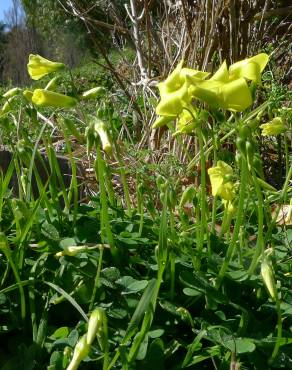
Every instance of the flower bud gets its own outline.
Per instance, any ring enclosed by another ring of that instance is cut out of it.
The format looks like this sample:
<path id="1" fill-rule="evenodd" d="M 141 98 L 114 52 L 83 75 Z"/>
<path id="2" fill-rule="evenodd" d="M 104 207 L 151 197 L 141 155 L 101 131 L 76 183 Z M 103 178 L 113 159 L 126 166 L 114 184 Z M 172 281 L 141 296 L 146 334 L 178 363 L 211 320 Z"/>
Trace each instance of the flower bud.
<path id="1" fill-rule="evenodd" d="M 106 90 L 102 87 L 95 87 L 82 93 L 81 98 L 83 100 L 87 100 L 92 99 L 98 97 L 104 93 L 105 91 Z"/>
<path id="2" fill-rule="evenodd" d="M 87 249 L 87 246 L 67 246 L 69 247 L 64 247 L 63 251 L 57 252 L 54 256 L 58 258 L 66 255 L 69 256 L 75 256 L 75 255 L 84 251 Z"/>
<path id="3" fill-rule="evenodd" d="M 3 97 L 8 98 L 10 98 L 17 95 L 21 92 L 21 89 L 17 87 L 13 88 L 9 90 L 5 93 L 4 92 Z"/>
<path id="4" fill-rule="evenodd" d="M 32 101 L 36 106 L 46 107 L 65 108 L 69 108 L 73 107 L 77 104 L 77 100 L 75 98 L 54 92 L 47 90 L 41 89 L 37 89 L 33 91 Z"/>
<path id="5" fill-rule="evenodd" d="M 104 350 L 104 349 L 107 344 L 107 319 L 104 310 L 100 308 L 96 308 L 91 314 L 89 319 L 87 335 L 87 344 L 90 345 L 92 344 L 96 336 L 98 337 L 98 340 L 102 350 Z"/>
<path id="6" fill-rule="evenodd" d="M 196 189 L 194 185 L 189 185 L 184 191 L 181 197 L 180 203 L 180 207 L 182 207 L 187 203 L 191 203 L 196 196 Z"/>
<path id="7" fill-rule="evenodd" d="M 277 298 L 277 290 L 275 282 L 274 273 L 274 272 L 271 265 L 270 264 L 269 260 L 266 258 L 262 261 L 261 266 L 261 274 L 265 285 L 272 299 L 276 300 Z"/>
<path id="8" fill-rule="evenodd" d="M 68 370 L 77 370 L 81 361 L 86 358 L 89 352 L 90 346 L 88 345 L 86 340 L 87 336 L 85 333 L 81 338 L 76 345 L 74 350 L 73 357 L 67 369 Z"/>

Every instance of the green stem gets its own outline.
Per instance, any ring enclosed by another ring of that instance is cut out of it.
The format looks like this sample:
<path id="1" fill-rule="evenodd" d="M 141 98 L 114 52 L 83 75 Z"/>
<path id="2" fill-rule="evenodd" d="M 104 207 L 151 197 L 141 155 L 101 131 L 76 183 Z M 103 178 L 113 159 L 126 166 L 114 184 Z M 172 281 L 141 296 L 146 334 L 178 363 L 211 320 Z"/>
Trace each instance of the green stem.
<path id="1" fill-rule="evenodd" d="M 94 304 L 96 293 L 96 292 L 100 285 L 100 276 L 102 264 L 103 258 L 103 252 L 104 248 L 102 246 L 100 249 L 98 265 L 97 272 L 96 274 L 94 286 L 91 299 L 89 308 L 89 312 L 91 312 Z"/>
<path id="2" fill-rule="evenodd" d="M 216 287 L 219 288 L 227 270 L 230 261 L 233 255 L 236 244 L 238 240 L 238 236 L 240 228 L 242 224 L 244 211 L 244 206 L 246 189 L 248 180 L 247 181 L 248 172 L 247 163 L 245 158 L 242 158 L 241 167 L 241 177 L 240 190 L 238 206 L 236 221 L 231 241 L 228 248 L 224 261 L 220 270 L 218 276 L 216 283 Z"/>
<path id="3" fill-rule="evenodd" d="M 96 147 L 97 155 L 95 166 L 96 174 L 99 184 L 100 195 L 101 207 L 101 232 L 102 242 L 105 243 L 104 236 L 104 232 L 106 236 L 110 247 L 111 253 L 115 261 L 118 262 L 118 251 L 115 245 L 113 235 L 111 229 L 109 220 L 108 207 L 105 185 L 104 180 L 104 176 L 106 176 L 106 172 L 104 169 L 104 163 L 101 154 L 101 150 L 98 144 Z"/>
<path id="4" fill-rule="evenodd" d="M 252 167 L 251 169 L 252 175 L 255 188 L 258 200 L 258 234 L 256 247 L 252 260 L 251 264 L 248 270 L 248 274 L 251 275 L 253 274 L 257 265 L 259 256 L 264 253 L 264 238 L 263 234 L 264 214 L 264 204 L 262 192 L 260 187 L 255 173 Z"/>
<path id="5" fill-rule="evenodd" d="M 281 344 L 282 332 L 282 321 L 280 303 L 278 296 L 276 299 L 276 306 L 278 319 L 277 320 L 277 339 L 271 356 L 269 360 L 269 363 L 273 363 L 273 362 L 277 355 Z"/>
<path id="6" fill-rule="evenodd" d="M 197 267 L 198 271 L 200 269 L 201 261 L 201 254 L 203 249 L 205 232 L 206 234 L 207 232 L 206 221 L 206 163 L 204 149 L 204 143 L 202 133 L 200 128 L 197 129 L 197 133 L 199 144 L 200 155 L 201 173 L 201 180 L 200 203 L 201 208 L 200 227 L 200 232 L 198 242 L 198 248 L 199 256 L 197 262 Z"/>
<path id="7" fill-rule="evenodd" d="M 172 301 L 173 301 L 175 293 L 175 254 L 172 249 L 170 253 L 169 252 L 170 264 L 170 296 Z M 174 236 L 170 239 L 173 240 L 174 240 L 175 230 L 175 224 L 173 210 L 171 210 L 170 213 L 170 222 L 171 236 Z"/>

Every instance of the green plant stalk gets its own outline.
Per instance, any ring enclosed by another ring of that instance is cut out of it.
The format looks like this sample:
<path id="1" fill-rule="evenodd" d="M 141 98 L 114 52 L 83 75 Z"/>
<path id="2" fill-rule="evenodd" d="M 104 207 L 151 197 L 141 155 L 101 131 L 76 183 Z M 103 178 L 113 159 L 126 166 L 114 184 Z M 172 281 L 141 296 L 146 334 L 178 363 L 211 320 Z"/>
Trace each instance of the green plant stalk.
<path id="1" fill-rule="evenodd" d="M 214 196 L 212 203 L 211 225 L 211 233 L 214 234 L 215 232 L 216 222 L 216 218 L 217 212 L 216 205 L 218 197 L 216 196 Z"/>
<path id="2" fill-rule="evenodd" d="M 238 240 L 238 237 L 243 218 L 244 212 L 244 206 L 245 196 L 248 179 L 247 180 L 248 174 L 248 169 L 246 159 L 242 157 L 241 166 L 241 177 L 240 190 L 238 206 L 235 226 L 234 229 L 231 241 L 228 248 L 224 261 L 220 270 L 218 276 L 216 283 L 216 288 L 219 288 L 227 270 L 230 261 L 233 255 L 236 244 Z"/>
<path id="3" fill-rule="evenodd" d="M 5 236 L 0 234 L 0 249 L 5 255 L 5 256 L 11 267 L 17 284 L 19 288 L 20 297 L 21 313 L 21 318 L 24 322 L 25 321 L 26 313 L 26 307 L 24 290 L 22 284 L 16 265 L 15 265 L 12 257 L 11 254 L 10 248 L 8 244 Z"/>
<path id="4" fill-rule="evenodd" d="M 262 192 L 260 186 L 259 186 L 257 178 L 253 168 L 251 168 L 251 171 L 254 184 L 258 200 L 258 234 L 255 252 L 254 252 L 253 256 L 252 261 L 248 270 L 248 274 L 251 275 L 253 274 L 257 265 L 259 256 L 264 253 L 264 238 L 263 234 L 264 214 L 264 204 Z"/>
<path id="5" fill-rule="evenodd" d="M 289 151 L 287 137 L 285 133 L 284 134 L 284 142 L 285 158 L 285 162 L 286 176 L 288 176 L 289 168 Z M 284 199 L 284 202 L 286 202 L 286 199 Z"/>
<path id="6" fill-rule="evenodd" d="M 115 150 L 116 156 L 119 166 L 120 170 L 120 174 L 123 188 L 125 199 L 126 204 L 128 212 L 131 213 L 131 202 L 129 189 L 126 177 L 125 166 L 124 162 L 120 153 L 120 150 L 114 139 L 113 141 L 112 139 Z M 112 131 L 114 131 L 112 120 L 110 118 L 110 123 Z"/>
<path id="7" fill-rule="evenodd" d="M 73 226 L 74 228 L 77 219 L 78 207 L 78 190 L 77 175 L 77 171 L 75 162 L 73 156 L 69 138 L 66 130 L 62 121 L 63 120 L 59 120 L 59 123 L 61 126 L 65 140 L 66 147 L 69 155 L 69 159 L 71 167 L 72 175 L 72 177 L 69 191 L 68 196 L 69 203 L 71 202 L 71 198 L 73 193 Z"/>
<path id="8" fill-rule="evenodd" d="M 104 176 L 106 176 L 106 171 L 104 171 L 104 163 L 101 154 L 101 150 L 99 146 L 100 145 L 96 145 L 97 156 L 95 166 L 95 170 L 96 174 L 99 184 L 101 203 L 101 230 L 102 242 L 105 243 L 103 231 L 105 231 L 108 242 L 110 246 L 110 250 L 115 262 L 118 262 L 118 251 L 115 245 L 113 235 L 111 229 L 109 220 L 108 207 L 104 180 Z"/>
<path id="9" fill-rule="evenodd" d="M 280 347 L 281 346 L 282 330 L 282 321 L 281 312 L 280 301 L 278 295 L 276 297 L 277 321 L 277 339 L 271 356 L 269 360 L 269 363 L 273 363 L 273 362 L 277 355 Z"/>
<path id="10" fill-rule="evenodd" d="M 228 210 L 229 202 L 227 202 L 226 207 L 225 206 L 223 216 L 221 228 L 219 235 L 220 238 L 227 232 L 230 226 L 231 219 L 232 218 L 228 217 Z"/>
<path id="11" fill-rule="evenodd" d="M 138 211 L 140 214 L 139 226 L 139 230 L 138 232 L 140 238 L 142 236 L 144 221 L 144 208 L 143 195 L 138 193 L 138 189 L 137 192 L 137 198 L 138 206 L 137 204 Z"/>
<path id="12" fill-rule="evenodd" d="M 218 198 L 216 194 L 213 198 L 212 204 L 211 223 L 211 233 L 213 234 L 215 233 L 216 219 L 216 204 Z M 213 166 L 216 166 L 217 162 L 217 149 L 216 140 L 214 132 L 214 128 L 213 126 L 212 136 L 213 154 Z M 213 123 L 214 123 L 214 119 L 213 119 Z M 212 119 L 213 118 L 212 116 L 211 114 Z"/>
<path id="13" fill-rule="evenodd" d="M 206 163 L 204 149 L 204 145 L 202 133 L 200 128 L 197 129 L 197 134 L 199 143 L 200 153 L 201 175 L 201 180 L 200 203 L 200 208 L 201 206 L 200 215 L 201 213 L 200 222 L 200 229 L 197 249 L 199 253 L 199 257 L 197 261 L 197 270 L 200 270 L 201 260 L 201 254 L 203 249 L 205 232 L 206 233 L 208 233 L 206 222 Z"/>
<path id="14" fill-rule="evenodd" d="M 89 308 L 89 312 L 91 312 L 93 307 L 97 290 L 99 288 L 100 284 L 100 276 L 102 264 L 103 258 L 103 252 L 104 248 L 102 247 L 101 246 L 99 255 L 98 266 L 97 271 L 95 279 L 94 286 L 90 302 Z"/>
<path id="15" fill-rule="evenodd" d="M 170 297 L 172 301 L 173 301 L 175 293 L 175 254 L 172 249 L 169 254 L 170 266 Z M 173 210 L 171 210 L 170 213 L 170 221 L 171 235 L 174 236 L 175 234 L 175 224 Z"/>

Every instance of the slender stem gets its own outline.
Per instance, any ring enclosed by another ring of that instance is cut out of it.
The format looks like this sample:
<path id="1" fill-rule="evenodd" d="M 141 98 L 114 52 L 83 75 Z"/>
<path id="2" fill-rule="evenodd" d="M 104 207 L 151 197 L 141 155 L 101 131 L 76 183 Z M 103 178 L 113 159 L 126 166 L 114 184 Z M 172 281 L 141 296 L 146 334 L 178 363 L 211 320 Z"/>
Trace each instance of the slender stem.
<path id="1" fill-rule="evenodd" d="M 169 254 L 170 262 L 170 295 L 172 301 L 174 299 L 175 291 L 175 254 L 172 249 Z M 175 234 L 175 226 L 173 210 L 171 210 L 170 215 L 170 221 L 171 235 L 174 236 Z M 174 240 L 173 238 L 170 239 Z"/>
<path id="2" fill-rule="evenodd" d="M 259 186 L 257 178 L 253 168 L 251 168 L 252 175 L 255 188 L 258 200 L 258 234 L 256 247 L 252 260 L 251 264 L 248 270 L 248 274 L 252 275 L 257 265 L 258 259 L 261 254 L 263 254 L 264 250 L 264 238 L 263 234 L 264 212 L 264 204 L 262 192 L 260 186 Z"/>
<path id="3" fill-rule="evenodd" d="M 238 236 L 240 228 L 242 224 L 244 212 L 244 208 L 245 196 L 247 184 L 248 171 L 246 159 L 242 157 L 241 168 L 241 177 L 240 190 L 238 206 L 236 221 L 231 241 L 228 248 L 224 261 L 220 270 L 218 276 L 216 283 L 216 287 L 219 288 L 224 277 L 230 261 L 233 255 L 236 244 L 238 240 Z"/>
<path id="4" fill-rule="evenodd" d="M 89 308 L 89 312 L 92 310 L 97 290 L 100 285 L 100 276 L 102 264 L 103 258 L 103 252 L 104 248 L 102 246 L 100 249 L 98 265 L 97 272 L 96 274 L 94 286 L 91 299 Z"/>
<path id="5" fill-rule="evenodd" d="M 101 204 L 101 222 L 102 240 L 104 243 L 104 232 L 107 238 L 110 245 L 111 254 L 116 262 L 118 262 L 118 251 L 116 247 L 114 242 L 114 238 L 111 230 L 108 211 L 108 205 L 107 201 L 105 185 L 104 180 L 104 176 L 106 176 L 106 173 L 104 169 L 104 163 L 101 154 L 101 150 L 98 144 L 96 147 L 97 155 L 95 166 L 96 174 L 99 184 Z"/>
<path id="6" fill-rule="evenodd" d="M 272 363 L 276 357 L 278 353 L 280 347 L 282 335 L 282 321 L 281 312 L 280 301 L 277 295 L 276 300 L 276 306 L 278 319 L 277 320 L 277 339 L 271 356 L 269 360 L 269 363 Z"/>
<path id="7" fill-rule="evenodd" d="M 203 249 L 205 232 L 207 232 L 206 221 L 206 163 L 204 149 L 204 145 L 202 133 L 200 129 L 200 128 L 197 129 L 197 133 L 199 144 L 200 155 L 201 173 L 201 180 L 200 203 L 201 209 L 200 226 L 200 230 L 198 242 L 198 246 L 199 258 L 197 262 L 197 268 L 199 271 L 200 267 L 201 261 L 201 257 L 200 255 Z"/>

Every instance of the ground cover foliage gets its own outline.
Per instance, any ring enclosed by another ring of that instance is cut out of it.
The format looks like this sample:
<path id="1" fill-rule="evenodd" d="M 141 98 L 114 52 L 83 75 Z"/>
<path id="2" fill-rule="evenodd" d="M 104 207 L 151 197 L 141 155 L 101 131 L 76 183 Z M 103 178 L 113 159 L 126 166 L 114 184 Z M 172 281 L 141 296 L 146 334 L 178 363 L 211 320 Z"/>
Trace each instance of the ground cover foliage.
<path id="1" fill-rule="evenodd" d="M 292 369 L 292 313 L 291 272 L 292 214 L 291 191 L 292 162 L 291 153 L 292 138 L 291 95 L 277 64 L 279 55 L 269 43 L 258 55 L 256 44 L 248 45 L 250 57 L 238 64 L 234 58 L 238 52 L 234 43 L 226 65 L 222 56 L 215 57 L 211 74 L 201 66 L 209 60 L 203 47 L 194 55 L 179 63 L 180 45 L 187 44 L 191 33 L 187 33 L 181 44 L 175 42 L 178 61 L 159 65 L 166 69 L 157 88 L 151 85 L 152 74 L 143 75 L 143 57 L 140 64 L 131 50 L 124 49 L 127 62 L 120 63 L 120 52 L 111 52 L 110 57 L 71 70 L 60 60 L 53 62 L 32 54 L 28 63 L 28 73 L 34 82 L 27 88 L 2 89 L 0 118 L 1 147 L 11 154 L 6 162 L 1 151 L 0 194 L 0 369 L 183 369 Z M 163 14 L 184 16 L 183 9 L 168 2 L 154 10 Z M 134 62 L 124 73 L 124 81 L 116 81 L 111 77 L 130 61 Z M 68 6 L 79 10 L 81 2 L 73 1 Z M 108 62 L 114 69 L 102 70 L 101 66 Z M 185 8 L 195 13 L 197 3 Z M 171 13 L 163 13 L 163 7 L 169 6 Z M 168 25 L 169 41 L 173 24 Z M 140 45 L 135 38 L 133 49 Z"/>

